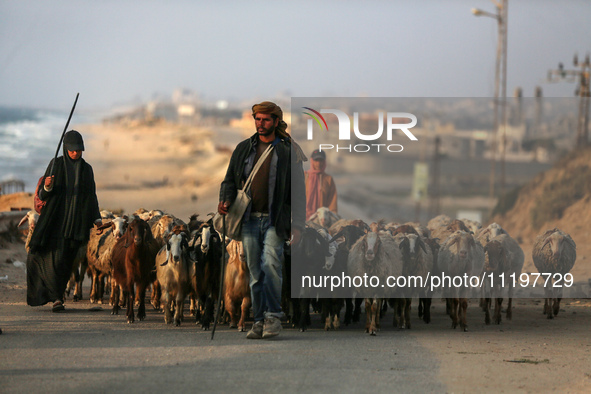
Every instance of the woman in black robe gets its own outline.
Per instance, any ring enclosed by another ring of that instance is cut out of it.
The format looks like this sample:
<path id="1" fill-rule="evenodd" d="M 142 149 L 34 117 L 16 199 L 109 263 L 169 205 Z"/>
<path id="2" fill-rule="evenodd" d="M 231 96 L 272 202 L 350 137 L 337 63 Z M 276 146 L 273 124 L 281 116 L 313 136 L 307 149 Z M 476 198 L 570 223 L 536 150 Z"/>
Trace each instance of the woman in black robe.
<path id="1" fill-rule="evenodd" d="M 53 302 L 52 311 L 57 312 L 64 310 L 63 301 L 64 293 L 71 274 L 73 262 L 79 248 L 87 242 L 93 224 L 101 225 L 101 221 L 92 167 L 81 158 L 84 147 L 83 139 L 79 132 L 70 130 L 65 134 L 63 142 L 63 156 L 56 159 L 52 177 L 50 173 L 53 161 L 49 163 L 42 185 L 39 189 L 39 198 L 45 202 L 30 242 L 30 251 L 27 258 L 27 305 L 38 306 Z"/>

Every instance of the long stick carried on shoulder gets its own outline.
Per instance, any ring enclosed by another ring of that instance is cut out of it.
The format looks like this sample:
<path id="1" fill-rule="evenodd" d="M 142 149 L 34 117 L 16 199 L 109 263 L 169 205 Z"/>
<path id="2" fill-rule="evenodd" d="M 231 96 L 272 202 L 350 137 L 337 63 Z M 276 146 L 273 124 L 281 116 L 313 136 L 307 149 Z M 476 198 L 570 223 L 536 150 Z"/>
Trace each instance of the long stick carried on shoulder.
<path id="1" fill-rule="evenodd" d="M 53 175 L 54 166 L 57 159 L 60 148 L 66 132 L 70 122 L 76 106 L 79 95 L 79 93 L 77 93 L 73 106 L 70 113 L 66 124 L 63 131 L 59 142 L 56 151 L 50 172 L 50 176 Z"/>

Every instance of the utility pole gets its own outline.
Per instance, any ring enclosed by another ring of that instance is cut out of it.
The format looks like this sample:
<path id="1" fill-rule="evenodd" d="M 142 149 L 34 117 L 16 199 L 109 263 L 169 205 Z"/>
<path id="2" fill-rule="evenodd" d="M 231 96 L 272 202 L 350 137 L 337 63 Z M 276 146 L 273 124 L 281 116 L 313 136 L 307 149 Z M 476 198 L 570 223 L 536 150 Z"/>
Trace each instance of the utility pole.
<path id="1" fill-rule="evenodd" d="M 566 70 L 560 62 L 557 70 L 549 70 L 548 75 L 548 82 L 558 82 L 562 81 L 571 82 L 579 82 L 575 91 L 575 95 L 579 97 L 579 110 L 577 122 L 577 131 L 576 148 L 581 148 L 586 147 L 589 143 L 588 137 L 589 125 L 589 106 L 591 94 L 590 91 L 590 79 L 591 63 L 589 54 L 587 54 L 583 63 L 579 63 L 577 54 L 575 54 L 572 64 L 580 69 Z"/>
<path id="2" fill-rule="evenodd" d="M 431 213 L 431 218 L 441 214 L 440 199 L 440 176 L 441 154 L 440 155 L 441 147 L 441 138 L 438 136 L 436 136 L 435 141 L 435 145 L 434 152 L 432 160 L 433 166 L 431 181 L 432 188 L 431 189 L 431 205 L 430 209 Z"/>
<path id="3" fill-rule="evenodd" d="M 472 9 L 472 13 L 476 16 L 486 16 L 497 20 L 498 30 L 497 45 L 495 67 L 495 82 L 493 107 L 494 115 L 493 133 L 491 147 L 491 169 L 489 191 L 491 201 L 494 201 L 495 195 L 496 169 L 496 155 L 498 148 L 498 137 L 499 125 L 502 124 L 501 148 L 501 175 L 500 180 L 501 196 L 505 192 L 505 162 L 506 128 L 507 117 L 506 108 L 506 84 L 507 62 L 507 36 L 508 0 L 491 0 L 497 9 L 495 14 L 478 9 Z M 499 99 L 499 92 L 501 86 L 501 99 Z"/>

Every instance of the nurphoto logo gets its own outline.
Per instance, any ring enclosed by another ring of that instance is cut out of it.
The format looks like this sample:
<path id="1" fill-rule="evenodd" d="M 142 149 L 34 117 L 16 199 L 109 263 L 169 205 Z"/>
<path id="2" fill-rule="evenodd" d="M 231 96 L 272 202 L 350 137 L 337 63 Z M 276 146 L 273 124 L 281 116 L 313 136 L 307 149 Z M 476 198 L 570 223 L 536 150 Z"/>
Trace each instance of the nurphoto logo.
<path id="1" fill-rule="evenodd" d="M 409 129 L 417 125 L 417 118 L 414 114 L 403 112 L 387 112 L 385 117 L 383 112 L 378 112 L 378 130 L 375 132 L 364 132 L 360 130 L 359 123 L 359 112 L 353 112 L 353 127 L 351 127 L 351 120 L 349 115 L 342 110 L 332 109 L 321 109 L 318 111 L 309 107 L 302 107 L 305 111 L 302 113 L 311 117 L 307 121 L 307 140 L 314 140 L 314 121 L 322 131 L 329 132 L 328 124 L 325 118 L 322 114 L 330 114 L 335 115 L 338 121 L 338 141 L 350 141 L 352 138 L 352 130 L 356 139 L 363 141 L 376 141 L 383 137 L 384 131 L 384 123 L 386 123 L 386 140 L 392 142 L 394 131 L 399 130 L 405 134 L 412 141 L 419 141 Z M 378 152 L 383 149 L 389 152 L 402 152 L 403 146 L 399 144 L 389 144 L 381 143 L 345 145 L 339 144 L 330 144 L 320 143 L 319 150 L 329 150 L 365 153 L 374 150 Z M 405 120 L 411 120 L 409 122 L 400 123 Z"/>

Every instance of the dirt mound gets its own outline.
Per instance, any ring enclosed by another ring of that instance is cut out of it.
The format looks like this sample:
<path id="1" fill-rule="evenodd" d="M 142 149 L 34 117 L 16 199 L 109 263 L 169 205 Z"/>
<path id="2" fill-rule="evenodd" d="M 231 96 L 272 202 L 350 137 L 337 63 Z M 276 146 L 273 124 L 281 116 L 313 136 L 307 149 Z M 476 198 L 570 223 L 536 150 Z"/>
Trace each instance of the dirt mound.
<path id="1" fill-rule="evenodd" d="M 577 244 L 577 263 L 572 272 L 581 274 L 574 278 L 578 281 L 590 277 L 591 270 L 586 261 L 591 252 L 589 223 L 591 222 L 591 148 L 573 151 L 559 161 L 552 169 L 540 174 L 529 183 L 521 188 L 517 194 L 513 205 L 504 213 L 493 216 L 491 222 L 496 222 L 500 224 L 515 238 L 521 243 L 526 253 L 526 263 L 523 271 L 537 272 L 531 263 L 531 247 L 536 236 L 548 229 L 556 227 L 570 234 Z"/>

